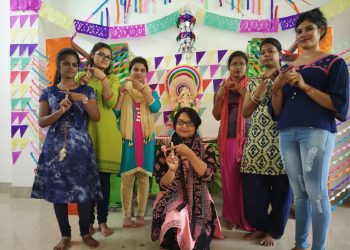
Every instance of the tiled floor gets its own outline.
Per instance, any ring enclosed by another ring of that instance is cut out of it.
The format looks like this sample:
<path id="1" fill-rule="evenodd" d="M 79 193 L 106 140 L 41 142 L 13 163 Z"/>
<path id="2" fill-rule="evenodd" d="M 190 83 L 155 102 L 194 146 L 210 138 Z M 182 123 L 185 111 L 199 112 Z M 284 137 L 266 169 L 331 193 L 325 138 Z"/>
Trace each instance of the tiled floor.
<path id="1" fill-rule="evenodd" d="M 60 239 L 57 222 L 53 211 L 52 204 L 41 200 L 25 199 L 15 199 L 11 198 L 6 194 L 0 194 L 0 250 L 44 250 L 51 249 Z M 128 249 L 136 250 L 159 249 L 158 242 L 152 242 L 150 238 L 150 216 L 146 217 L 147 221 L 147 227 L 140 229 L 130 229 L 126 230 L 121 228 L 122 216 L 120 212 L 110 213 L 109 220 L 109 224 L 114 230 L 114 234 L 106 239 L 98 231 L 93 236 L 100 241 L 99 249 L 103 250 L 112 249 Z M 225 240 L 213 240 L 211 247 L 212 250 L 242 250 L 275 249 L 287 250 L 292 248 L 294 240 L 294 220 L 289 220 L 285 234 L 281 240 L 277 241 L 276 245 L 270 248 L 259 246 L 257 241 L 248 242 L 242 239 L 243 231 L 238 231 L 224 230 Z M 350 250 L 350 207 L 339 207 L 333 214 L 331 228 L 329 233 L 328 250 Z M 84 246 L 79 236 L 77 216 L 70 216 L 70 220 L 72 228 L 72 245 L 70 249 L 75 250 L 88 248 Z M 217 209 L 221 212 L 221 204 L 217 201 Z M 149 208 L 148 215 L 151 213 Z"/>

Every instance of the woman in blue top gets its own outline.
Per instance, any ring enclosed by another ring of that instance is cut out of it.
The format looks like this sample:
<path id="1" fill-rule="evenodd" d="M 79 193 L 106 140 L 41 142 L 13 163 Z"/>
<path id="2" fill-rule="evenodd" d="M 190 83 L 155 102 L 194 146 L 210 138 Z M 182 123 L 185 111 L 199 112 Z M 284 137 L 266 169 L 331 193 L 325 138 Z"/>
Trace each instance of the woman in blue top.
<path id="1" fill-rule="evenodd" d="M 58 244 L 52 249 L 57 250 L 63 250 L 69 247 L 71 236 L 71 230 L 68 218 L 68 203 L 78 203 L 80 233 L 85 244 L 92 248 L 96 248 L 99 244 L 89 233 L 91 206 L 91 200 L 102 199 L 101 188 L 98 173 L 96 158 L 91 139 L 88 134 L 87 127 L 88 117 L 94 122 L 99 122 L 100 114 L 96 102 L 96 95 L 91 87 L 84 85 L 77 85 L 73 79 L 78 71 L 79 57 L 76 51 L 69 47 L 58 52 L 56 62 L 57 70 L 55 80 L 55 85 L 43 89 L 39 101 L 39 126 L 43 128 L 50 126 L 42 148 L 37 167 L 31 197 L 43 199 L 53 203 L 54 210 L 57 218 L 62 238 Z"/>
<path id="2" fill-rule="evenodd" d="M 335 118 L 344 121 L 346 117 L 349 105 L 349 75 L 345 61 L 338 56 L 324 53 L 320 49 L 320 40 L 326 35 L 327 21 L 320 10 L 316 9 L 302 14 L 296 22 L 296 39 L 303 52 L 301 56 L 297 58 L 291 67 L 284 67 L 274 82 L 272 101 L 273 114 L 278 118 L 278 128 L 280 132 L 280 146 L 282 157 L 295 198 L 296 220 L 295 250 L 305 249 L 309 247 L 309 234 L 310 224 L 312 224 L 313 239 L 312 250 L 321 250 L 326 249 L 326 238 L 330 220 L 331 207 L 328 195 L 327 184 L 331 155 L 335 142 L 336 123 Z"/>

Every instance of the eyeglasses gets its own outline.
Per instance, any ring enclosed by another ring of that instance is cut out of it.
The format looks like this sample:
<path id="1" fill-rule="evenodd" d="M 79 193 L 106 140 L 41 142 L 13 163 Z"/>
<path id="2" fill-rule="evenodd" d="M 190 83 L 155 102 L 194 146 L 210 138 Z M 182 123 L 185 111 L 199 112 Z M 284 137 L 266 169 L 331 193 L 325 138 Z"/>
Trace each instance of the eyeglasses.
<path id="1" fill-rule="evenodd" d="M 177 123 L 175 124 L 178 125 L 181 127 L 185 125 L 188 127 L 194 127 L 194 123 L 193 122 L 189 120 L 190 121 L 185 121 L 181 119 L 178 119 Z"/>
<path id="2" fill-rule="evenodd" d="M 112 57 L 108 55 L 106 55 L 102 52 L 100 51 L 96 51 L 95 54 L 96 55 L 100 56 L 101 58 L 107 60 L 108 61 L 112 61 Z"/>

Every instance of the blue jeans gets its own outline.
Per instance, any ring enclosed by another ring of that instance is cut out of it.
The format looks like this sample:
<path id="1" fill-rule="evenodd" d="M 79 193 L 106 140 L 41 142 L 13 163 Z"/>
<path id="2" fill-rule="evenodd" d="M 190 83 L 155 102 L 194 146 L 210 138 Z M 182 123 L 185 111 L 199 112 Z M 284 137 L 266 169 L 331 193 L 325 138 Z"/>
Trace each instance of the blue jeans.
<path id="1" fill-rule="evenodd" d="M 288 177 L 294 194 L 296 215 L 296 225 L 295 246 L 302 248 L 309 248 L 309 234 L 310 224 L 312 223 L 313 240 L 312 245 L 312 250 L 322 250 L 326 249 L 326 238 L 331 216 L 331 208 L 328 193 L 327 184 L 331 155 L 335 142 L 335 134 L 326 130 L 308 127 L 296 127 L 281 130 L 279 135 L 280 139 L 280 146 L 283 163 L 287 171 Z"/>

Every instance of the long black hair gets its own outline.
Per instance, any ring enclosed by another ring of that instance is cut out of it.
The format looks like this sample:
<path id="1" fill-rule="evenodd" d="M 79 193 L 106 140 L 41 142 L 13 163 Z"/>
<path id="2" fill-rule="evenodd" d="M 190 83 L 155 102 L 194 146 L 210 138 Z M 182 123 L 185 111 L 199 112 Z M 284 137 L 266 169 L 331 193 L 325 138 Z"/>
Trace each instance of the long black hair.
<path id="1" fill-rule="evenodd" d="M 78 65 L 80 61 L 78 53 L 72 48 L 63 48 L 57 53 L 56 58 L 56 71 L 54 80 L 54 84 L 56 85 L 61 81 L 60 68 L 60 64 L 63 59 L 68 55 L 72 55 L 76 57 Z"/>
<path id="2" fill-rule="evenodd" d="M 102 48 L 105 48 L 109 50 L 111 54 L 112 59 L 113 57 L 113 53 L 111 48 L 108 44 L 101 42 L 97 42 L 93 47 L 90 53 L 90 56 L 88 60 L 88 64 L 89 66 L 93 66 L 94 64 L 93 57 L 98 50 Z M 108 75 L 111 73 L 111 70 L 113 59 L 110 64 L 104 71 L 105 74 Z"/>
<path id="3" fill-rule="evenodd" d="M 317 8 L 303 13 L 299 16 L 299 17 L 296 22 L 295 29 L 296 30 L 300 24 L 306 20 L 307 20 L 314 24 L 319 28 L 317 29 L 323 29 L 324 31 L 320 38 L 321 39 L 326 35 L 327 29 L 327 20 L 322 12 Z"/>

